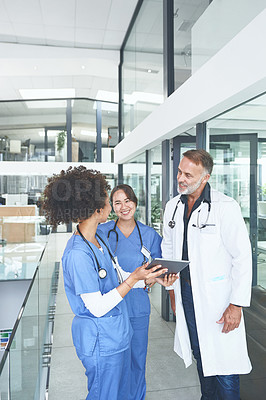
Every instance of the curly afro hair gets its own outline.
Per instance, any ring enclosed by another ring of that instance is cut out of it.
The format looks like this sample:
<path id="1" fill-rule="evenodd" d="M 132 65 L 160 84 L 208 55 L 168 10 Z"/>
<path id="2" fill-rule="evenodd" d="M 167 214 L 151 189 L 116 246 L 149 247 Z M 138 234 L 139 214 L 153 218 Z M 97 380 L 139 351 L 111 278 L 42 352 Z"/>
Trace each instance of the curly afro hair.
<path id="1" fill-rule="evenodd" d="M 81 221 L 87 219 L 93 215 L 96 210 L 104 208 L 107 195 L 107 190 L 110 190 L 110 186 L 103 175 L 99 171 L 86 169 L 83 165 L 78 167 L 69 167 L 66 171 L 62 170 L 60 174 L 55 174 L 48 179 L 48 183 L 44 189 L 42 207 L 45 216 L 49 224 L 55 227 L 61 223 L 66 224 Z"/>

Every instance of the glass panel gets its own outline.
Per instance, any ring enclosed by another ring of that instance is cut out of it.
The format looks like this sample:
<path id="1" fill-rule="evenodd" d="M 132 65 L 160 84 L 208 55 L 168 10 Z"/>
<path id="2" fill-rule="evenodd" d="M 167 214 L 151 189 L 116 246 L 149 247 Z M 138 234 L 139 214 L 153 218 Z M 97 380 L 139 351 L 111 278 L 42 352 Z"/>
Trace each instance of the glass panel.
<path id="1" fill-rule="evenodd" d="M 123 95 L 122 93 L 124 107 L 123 116 L 123 132 L 125 137 L 130 132 L 152 112 L 164 100 L 163 91 L 163 0 L 144 0 L 140 11 L 125 47 L 124 53 L 123 70 Z"/>
<path id="2" fill-rule="evenodd" d="M 39 378 L 39 364 L 40 354 L 38 340 L 39 331 L 38 326 L 38 277 L 37 275 L 32 287 L 31 294 L 29 297 L 12 343 L 10 353 L 10 378 L 11 398 L 15 400 L 27 400 L 34 397 L 36 386 L 38 387 Z"/>
<path id="3" fill-rule="evenodd" d="M 265 9 L 265 0 L 253 0 L 252 2 L 248 0 L 236 1 L 225 0 L 221 1 L 210 1 L 198 0 L 193 2 L 196 16 L 195 18 L 193 13 L 189 22 L 197 21 L 192 29 L 192 63 L 193 73 L 198 69 L 212 57 L 222 48 L 228 43 L 262 11 Z M 207 9 L 197 22 L 198 17 L 197 12 L 204 4 Z M 184 2 L 186 5 L 186 9 L 191 7 L 191 3 Z M 211 3 L 209 7 L 207 3 Z"/>
<path id="4" fill-rule="evenodd" d="M 14 312 L 13 308 L 18 307 L 19 312 L 18 323 L 9 353 L 10 365 L 10 386 L 11 394 L 10 398 L 14 399 L 23 400 L 44 398 L 48 375 L 48 368 L 50 364 L 51 345 L 53 320 L 55 305 L 55 299 L 57 288 L 59 263 L 55 263 L 54 244 L 55 238 L 51 238 L 50 242 L 47 246 L 40 264 L 34 276 L 20 282 L 18 280 L 5 282 L 3 283 L 13 288 L 16 283 L 16 299 L 18 304 L 10 305 L 9 313 L 15 314 L 14 321 L 16 320 L 17 312 Z M 29 295 L 26 302 L 25 308 L 20 308 L 27 292 L 28 291 Z M 5 384 L 1 390 L 1 400 L 3 392 L 3 399 L 9 398 L 4 396 L 6 389 Z M 8 383 L 6 368 L 1 379 L 5 377 Z M 9 360 L 7 359 L 4 367 L 8 368 Z M 4 322 L 9 323 L 10 318 Z M 32 281 L 32 286 L 28 289 Z M 10 323 L 13 327 L 14 322 Z"/>
<path id="5" fill-rule="evenodd" d="M 102 162 L 107 163 L 114 162 L 114 148 L 118 143 L 119 139 L 118 122 L 118 104 L 113 103 L 109 103 L 101 102 L 102 116 Z"/>
<path id="6" fill-rule="evenodd" d="M 96 146 L 96 102 L 87 100 L 76 99 L 73 103 L 72 110 L 72 161 L 77 162 L 94 162 L 96 158 L 95 156 Z"/>
<path id="7" fill-rule="evenodd" d="M 145 152 L 139 156 L 131 160 L 131 162 L 123 165 L 123 183 L 130 185 L 133 189 L 138 199 L 138 204 L 136 216 L 139 221 L 146 223 L 146 206 L 145 208 L 146 202 L 145 196 L 146 190 L 146 159 Z"/>
<path id="8" fill-rule="evenodd" d="M 151 150 L 151 205 L 151 223 L 153 228 L 162 236 L 162 219 L 163 215 L 162 202 L 162 146 L 160 145 Z"/>
<path id="9" fill-rule="evenodd" d="M 2 370 L 2 372 L 0 369 L 0 399 L 3 400 L 7 400 L 10 398 L 8 393 L 9 391 L 9 361 L 8 357 L 10 356 L 7 356 L 7 358 Z M 2 357 L 4 353 L 4 352 L 1 347 L 0 354 L 0 364 L 1 362 Z"/>
<path id="10" fill-rule="evenodd" d="M 48 157 L 48 161 L 55 161 L 55 133 L 50 129 L 64 130 L 66 123 L 66 100 L 36 100 L 34 101 L 28 101 L 0 102 L 0 128 L 1 132 L 0 139 L 0 161 L 45 161 L 45 156 Z M 45 128 L 49 129 L 48 134 L 48 144 L 45 146 Z"/>
<path id="11" fill-rule="evenodd" d="M 246 221 L 249 229 L 250 207 L 250 143 L 247 141 L 235 142 L 223 141 L 219 141 L 218 137 L 211 137 L 210 144 L 210 153 L 214 160 L 214 167 L 213 172 L 209 181 L 212 187 L 233 198 L 237 201 L 241 208 L 242 214 Z"/>
<path id="12" fill-rule="evenodd" d="M 208 122 L 207 129 L 210 141 L 210 151 L 215 160 L 215 167 L 211 182 L 216 188 L 233 197 L 237 200 L 240 205 L 242 212 L 252 239 L 254 275 L 254 282 L 266 288 L 266 250 L 265 248 L 266 238 L 265 234 L 266 228 L 263 208 L 266 201 L 265 193 L 266 175 L 266 154 L 265 150 L 266 142 L 266 95 L 264 94 Z M 250 189 L 251 182 L 257 182 L 257 189 L 254 187 Z M 254 241 L 257 237 L 257 253 Z M 258 149 L 258 157 L 255 155 Z M 249 160 L 252 156 L 252 162 Z M 249 138 L 245 135 L 249 134 Z"/>
<path id="13" fill-rule="evenodd" d="M 265 288 L 266 288 L 266 138 L 261 140 L 258 144 L 258 284 Z"/>
<path id="14" fill-rule="evenodd" d="M 175 84 L 175 90 L 179 87 L 191 76 L 192 70 L 192 57 L 196 56 L 192 52 L 192 33 L 194 25 L 209 5 L 209 0 L 201 0 L 185 2 L 182 0 L 175 0 L 174 3 L 174 62 Z"/>
<path id="15" fill-rule="evenodd" d="M 36 100 L 34 101 L 22 101 L 0 102 L 0 161 L 18 161 L 67 162 L 67 145 L 66 122 L 67 100 Z M 87 99 L 76 99 L 71 101 L 72 113 L 72 162 L 94 162 L 96 158 L 96 101 Z M 117 103 L 101 102 L 102 122 L 102 147 L 107 150 L 102 150 L 104 162 L 113 162 L 113 153 L 110 149 L 116 145 L 118 141 L 118 107 Z"/>

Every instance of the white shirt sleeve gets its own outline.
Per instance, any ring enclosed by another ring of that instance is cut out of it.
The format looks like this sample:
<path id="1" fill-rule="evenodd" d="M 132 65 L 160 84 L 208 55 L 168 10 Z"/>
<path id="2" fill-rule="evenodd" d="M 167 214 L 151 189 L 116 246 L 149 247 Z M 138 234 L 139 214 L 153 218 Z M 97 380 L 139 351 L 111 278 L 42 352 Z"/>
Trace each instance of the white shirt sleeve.
<path id="1" fill-rule="evenodd" d="M 122 269 L 116 261 L 116 265 L 113 261 L 113 265 L 116 270 L 118 270 L 118 275 L 120 274 L 122 278 L 123 282 L 124 281 L 132 274 L 129 272 L 127 272 Z M 145 283 L 144 280 L 139 280 L 133 287 L 133 289 L 139 288 L 143 288 L 145 287 Z"/>
<path id="2" fill-rule="evenodd" d="M 103 295 L 102 295 L 100 291 L 91 293 L 85 293 L 80 295 L 84 303 L 86 308 L 96 317 L 101 317 L 107 313 L 117 305 L 123 299 L 120 295 L 116 288 L 115 288 Z"/>

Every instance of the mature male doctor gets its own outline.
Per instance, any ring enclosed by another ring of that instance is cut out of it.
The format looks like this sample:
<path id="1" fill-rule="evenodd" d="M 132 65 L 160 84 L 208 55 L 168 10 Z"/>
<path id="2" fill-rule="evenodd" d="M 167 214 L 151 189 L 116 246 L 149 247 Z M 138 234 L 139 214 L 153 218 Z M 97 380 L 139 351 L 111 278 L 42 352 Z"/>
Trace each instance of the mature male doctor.
<path id="1" fill-rule="evenodd" d="M 252 271 L 251 248 L 247 231 L 239 206 L 235 200 L 211 188 L 208 182 L 213 168 L 213 159 L 205 150 L 190 150 L 184 153 L 179 165 L 177 178 L 179 195 L 168 202 L 165 209 L 162 248 L 162 256 L 166 258 L 190 260 L 189 267 L 180 272 L 181 279 L 177 280 L 170 291 L 171 304 L 176 316 L 176 327 L 174 349 L 184 361 L 187 368 L 192 362 L 192 352 L 196 360 L 202 395 L 201 400 L 239 400 L 239 374 L 246 374 L 250 372 L 251 366 L 247 351 L 246 339 L 242 308 L 250 305 Z"/>

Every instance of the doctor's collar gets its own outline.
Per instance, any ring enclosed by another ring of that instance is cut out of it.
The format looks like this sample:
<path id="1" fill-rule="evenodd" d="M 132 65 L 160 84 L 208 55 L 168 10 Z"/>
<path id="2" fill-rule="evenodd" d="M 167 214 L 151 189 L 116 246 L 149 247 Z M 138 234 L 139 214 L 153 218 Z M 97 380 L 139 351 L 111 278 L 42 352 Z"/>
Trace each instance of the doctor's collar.
<path id="1" fill-rule="evenodd" d="M 210 192 L 211 192 L 210 184 L 207 182 L 200 196 L 197 200 L 197 201 L 204 202 L 210 204 L 211 204 L 211 196 Z M 180 199 L 183 204 L 186 203 L 187 203 L 187 195 L 183 194 L 180 197 Z"/>

